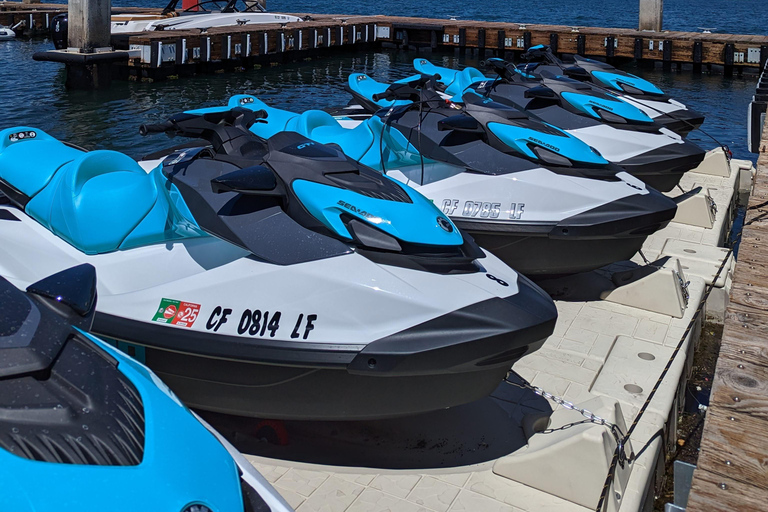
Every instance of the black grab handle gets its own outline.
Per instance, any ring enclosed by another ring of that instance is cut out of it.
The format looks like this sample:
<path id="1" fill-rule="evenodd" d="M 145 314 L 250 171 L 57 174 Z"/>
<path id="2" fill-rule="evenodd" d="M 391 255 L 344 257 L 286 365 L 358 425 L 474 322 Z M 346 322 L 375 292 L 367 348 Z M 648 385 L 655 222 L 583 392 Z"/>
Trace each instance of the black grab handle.
<path id="1" fill-rule="evenodd" d="M 140 125 L 139 130 L 139 135 L 144 136 L 154 133 L 163 133 L 170 130 L 174 130 L 174 125 L 171 121 L 166 121 L 166 122 L 154 124 L 144 124 Z"/>

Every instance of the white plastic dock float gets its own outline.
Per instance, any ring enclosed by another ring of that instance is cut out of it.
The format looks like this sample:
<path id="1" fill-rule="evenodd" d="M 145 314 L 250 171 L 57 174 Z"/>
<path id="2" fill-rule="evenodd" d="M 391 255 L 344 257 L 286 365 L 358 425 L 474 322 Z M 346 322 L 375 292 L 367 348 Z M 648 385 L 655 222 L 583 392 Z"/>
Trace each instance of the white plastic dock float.
<path id="1" fill-rule="evenodd" d="M 586 512 L 595 508 L 616 443 L 608 427 L 583 422 L 584 416 L 514 385 L 502 384 L 492 397 L 468 405 L 409 418 L 362 423 L 307 423 L 291 426 L 295 437 L 287 448 L 257 443 L 248 458 L 299 512 L 317 511 L 342 512 Z M 715 283 L 707 309 L 716 309 L 728 296 L 734 262 L 730 255 L 716 281 L 715 274 L 729 252 L 721 247 L 730 228 L 736 196 L 752 181 L 753 169 L 743 161 L 727 161 L 720 149 L 710 152 L 696 173 L 687 173 L 680 186 L 686 191 L 701 186 L 713 199 L 718 211 L 712 222 L 673 223 L 648 239 L 642 253 L 661 268 L 621 289 L 622 280 L 634 272 L 642 276 L 645 260 L 640 256 L 558 285 L 564 300 L 556 300 L 559 316 L 555 331 L 540 350 L 521 359 L 512 370 L 532 384 L 590 411 L 627 430 L 687 328 L 709 283 Z M 703 318 L 699 317 L 629 442 L 636 451 L 661 428 L 667 440 L 674 440 L 678 410 Z M 660 462 L 661 442 L 658 437 L 640 457 L 620 470 L 606 501 L 606 511 L 631 512 L 643 510 L 654 497 L 655 478 Z M 370 456 L 368 464 L 388 468 L 330 465 L 339 463 L 338 451 L 346 452 L 349 461 Z M 588 300 L 573 293 L 588 279 L 595 295 Z M 688 307 L 684 302 L 677 274 L 688 284 Z M 290 460 L 332 460 L 328 465 Z M 658 307 L 666 300 L 674 307 Z M 553 430 L 572 422 L 574 427 Z"/>

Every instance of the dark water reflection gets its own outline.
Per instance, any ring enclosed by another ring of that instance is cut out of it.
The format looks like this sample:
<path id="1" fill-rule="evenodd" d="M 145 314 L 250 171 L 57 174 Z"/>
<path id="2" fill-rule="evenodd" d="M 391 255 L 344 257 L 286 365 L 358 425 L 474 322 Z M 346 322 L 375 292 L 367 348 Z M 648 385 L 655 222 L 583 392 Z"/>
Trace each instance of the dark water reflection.
<path id="1" fill-rule="evenodd" d="M 349 53 L 307 62 L 301 62 L 234 73 L 216 74 L 156 83 L 115 82 L 109 91 L 84 92 L 64 90 L 64 69 L 57 64 L 33 62 L 31 58 L 33 52 L 49 48 L 49 42 L 20 40 L 0 43 L 0 68 L 3 78 L 3 93 L 0 97 L 0 127 L 27 125 L 43 129 L 53 135 L 89 149 L 115 149 L 136 157 L 169 145 L 164 135 L 143 138 L 138 135 L 138 125 L 147 122 L 158 122 L 171 115 L 186 109 L 223 104 L 230 95 L 249 91 L 273 106 L 297 110 L 343 105 L 349 100 L 343 87 L 350 72 L 368 72 L 378 80 L 389 81 L 412 74 L 413 53 L 377 52 Z M 631 70 L 658 84 L 666 91 L 690 106 L 707 114 L 704 130 L 731 147 L 738 158 L 754 158 L 746 150 L 746 109 L 756 84 L 755 76 L 728 78 L 718 75 L 693 75 L 689 72 L 673 73 Z M 451 54 L 434 54 L 428 57 L 446 65 L 477 65 L 477 59 Z M 690 137 L 708 148 L 715 145 L 704 135 L 695 131 Z"/>

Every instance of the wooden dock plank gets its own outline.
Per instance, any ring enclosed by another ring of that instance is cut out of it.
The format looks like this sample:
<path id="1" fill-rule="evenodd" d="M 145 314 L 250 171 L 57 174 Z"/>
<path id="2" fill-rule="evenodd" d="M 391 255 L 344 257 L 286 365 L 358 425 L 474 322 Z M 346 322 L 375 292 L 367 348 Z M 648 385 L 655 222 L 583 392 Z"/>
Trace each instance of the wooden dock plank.
<path id="1" fill-rule="evenodd" d="M 768 187 L 768 122 L 764 129 L 753 192 L 750 197 L 733 284 L 730 304 L 726 311 L 723 337 L 700 449 L 698 468 L 695 472 L 687 508 L 688 512 L 721 511 L 755 511 L 768 509 L 768 445 L 765 441 L 768 436 L 768 253 L 765 248 L 768 244 Z"/>
<path id="2" fill-rule="evenodd" d="M 736 357 L 721 352 L 717 364 L 716 372 L 713 379 L 712 394 L 710 400 L 710 405 L 716 408 L 724 408 L 732 413 L 736 412 L 760 418 L 768 419 L 768 367 L 757 364 L 747 359 L 745 354 L 736 353 Z M 723 342 L 738 342 L 734 337 Z"/>
<path id="3" fill-rule="evenodd" d="M 768 367 L 768 343 L 755 333 L 768 328 L 768 313 L 764 312 L 759 313 L 742 311 L 731 307 L 726 313 L 726 325 L 723 332 L 720 354 L 735 360 L 742 358 L 746 359 L 757 365 Z"/>
<path id="4" fill-rule="evenodd" d="M 751 485 L 768 490 L 768 443 L 763 442 L 768 436 L 768 421 L 743 414 L 732 414 L 720 408 L 715 408 L 707 414 L 711 417 L 703 431 L 700 454 L 697 464 L 699 468 Z"/>
<path id="5" fill-rule="evenodd" d="M 766 499 L 764 491 L 756 487 L 700 469 L 695 469 L 691 491 L 686 508 L 687 512 L 764 512 L 766 508 Z"/>

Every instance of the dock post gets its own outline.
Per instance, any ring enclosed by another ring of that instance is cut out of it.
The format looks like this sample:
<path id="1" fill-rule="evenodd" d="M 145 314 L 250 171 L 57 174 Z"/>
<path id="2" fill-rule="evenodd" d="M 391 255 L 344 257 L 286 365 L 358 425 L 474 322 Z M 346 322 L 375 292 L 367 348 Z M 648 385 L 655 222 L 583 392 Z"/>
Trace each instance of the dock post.
<path id="1" fill-rule="evenodd" d="M 68 8 L 69 17 L 68 44 L 70 48 L 76 49 L 82 54 L 91 54 L 111 50 L 110 46 L 111 28 L 110 22 L 111 14 L 111 0 L 70 0 Z M 98 62 L 89 64 L 66 64 L 66 84 L 68 88 L 85 89 L 109 87 L 111 75 L 111 64 L 107 62 Z"/>
<path id="2" fill-rule="evenodd" d="M 639 0 L 639 30 L 646 30 L 658 32 L 662 32 L 663 6 L 663 0 Z"/>

